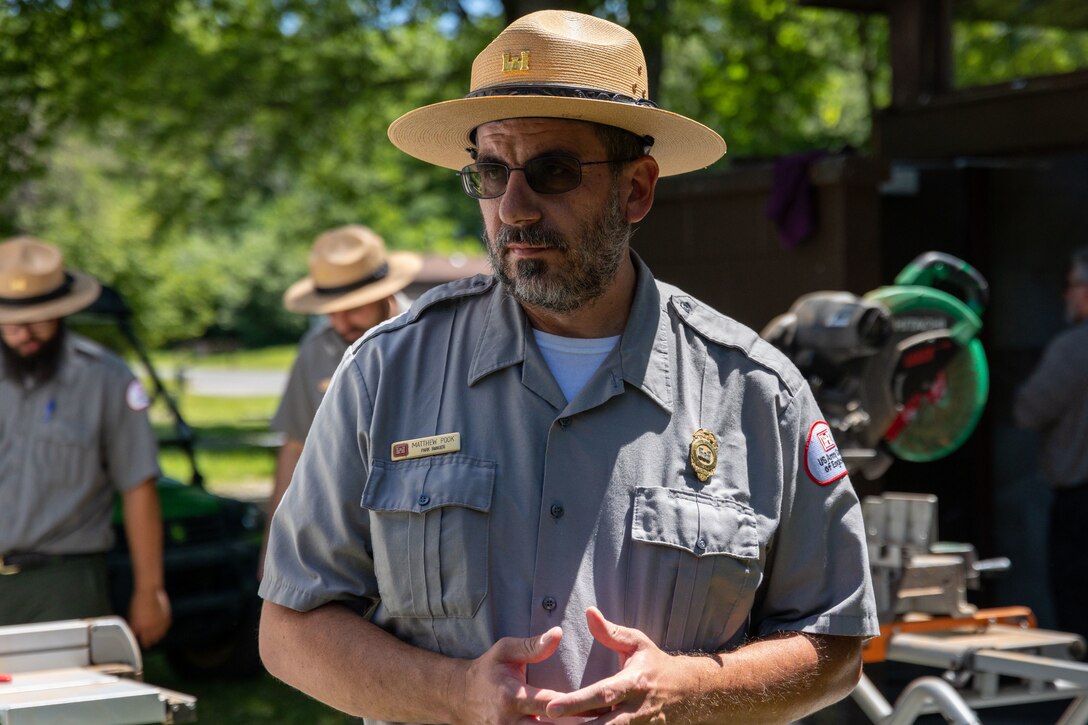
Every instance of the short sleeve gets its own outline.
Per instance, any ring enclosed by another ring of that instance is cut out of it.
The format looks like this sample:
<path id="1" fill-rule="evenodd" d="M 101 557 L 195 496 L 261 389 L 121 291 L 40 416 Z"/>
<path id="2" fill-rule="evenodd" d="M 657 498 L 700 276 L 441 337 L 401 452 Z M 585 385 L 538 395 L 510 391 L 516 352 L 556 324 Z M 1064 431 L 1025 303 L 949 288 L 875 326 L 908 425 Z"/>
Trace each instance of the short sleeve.
<path id="1" fill-rule="evenodd" d="M 105 418 L 102 430 L 102 439 L 106 470 L 115 488 L 122 492 L 130 490 L 150 479 L 157 479 L 161 473 L 158 464 L 158 447 L 157 440 L 148 418 L 149 397 L 142 384 L 125 368 L 121 374 L 110 374 L 105 383 L 107 387 L 107 399 L 103 409 Z"/>
<path id="2" fill-rule="evenodd" d="M 284 433 L 288 438 L 303 442 L 306 439 L 316 411 L 307 390 L 307 382 L 309 378 L 304 350 L 300 351 L 291 368 L 284 394 L 270 423 L 270 428 L 274 431 Z"/>
<path id="3" fill-rule="evenodd" d="M 760 637 L 776 631 L 799 631 L 817 634 L 869 637 L 879 633 L 860 504 L 848 477 L 835 472 L 837 449 L 807 385 L 789 404 L 780 419 L 784 476 L 779 525 L 769 547 L 766 577 L 752 612 L 752 631 Z M 816 469 L 823 458 L 828 468 Z"/>
<path id="4" fill-rule="evenodd" d="M 369 473 L 367 436 L 370 402 L 357 363 L 350 356 L 342 362 L 319 409 L 290 485 L 271 522 L 263 579 L 258 593 L 265 599 L 297 611 L 308 611 L 337 600 L 363 613 L 379 600 L 371 550 L 369 518 L 361 505 L 362 492 Z"/>

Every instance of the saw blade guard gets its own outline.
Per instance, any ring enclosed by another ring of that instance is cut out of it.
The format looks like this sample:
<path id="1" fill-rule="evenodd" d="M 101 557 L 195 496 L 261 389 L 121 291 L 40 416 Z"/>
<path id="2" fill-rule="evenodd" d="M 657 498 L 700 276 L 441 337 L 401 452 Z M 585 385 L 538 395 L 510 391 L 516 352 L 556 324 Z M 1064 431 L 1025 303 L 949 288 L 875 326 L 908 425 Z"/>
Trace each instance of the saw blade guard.
<path id="1" fill-rule="evenodd" d="M 941 290 L 914 285 L 894 285 L 873 290 L 864 299 L 883 304 L 891 314 L 894 350 L 883 362 L 891 372 L 888 392 L 898 413 L 883 432 L 883 442 L 897 458 L 914 462 L 925 462 L 943 458 L 958 449 L 974 431 L 984 410 L 989 390 L 989 371 L 984 349 L 977 337 L 982 325 L 980 318 L 965 302 Z"/>

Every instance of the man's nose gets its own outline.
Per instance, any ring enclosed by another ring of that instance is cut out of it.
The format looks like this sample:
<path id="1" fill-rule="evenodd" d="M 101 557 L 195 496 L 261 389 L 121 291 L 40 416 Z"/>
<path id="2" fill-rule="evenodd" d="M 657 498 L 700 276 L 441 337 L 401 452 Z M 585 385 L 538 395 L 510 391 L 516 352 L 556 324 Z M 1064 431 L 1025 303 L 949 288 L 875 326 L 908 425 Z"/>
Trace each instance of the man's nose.
<path id="1" fill-rule="evenodd" d="M 539 195 L 529 185 L 524 171 L 519 169 L 510 171 L 505 192 L 499 199 L 499 217 L 503 223 L 512 226 L 528 226 L 540 220 Z"/>

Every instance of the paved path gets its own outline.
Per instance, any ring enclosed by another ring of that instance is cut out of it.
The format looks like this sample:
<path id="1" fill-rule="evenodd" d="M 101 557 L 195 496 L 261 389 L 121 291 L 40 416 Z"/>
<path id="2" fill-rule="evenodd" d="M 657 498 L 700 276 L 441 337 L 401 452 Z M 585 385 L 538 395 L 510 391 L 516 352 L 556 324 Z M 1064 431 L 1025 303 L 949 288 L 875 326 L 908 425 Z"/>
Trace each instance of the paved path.
<path id="1" fill-rule="evenodd" d="M 281 396 L 286 383 L 287 373 L 283 371 L 252 369 L 212 369 L 191 368 L 183 370 L 185 389 L 191 394 L 222 397 L 244 397 Z M 164 381 L 177 379 L 176 371 L 163 371 Z"/>

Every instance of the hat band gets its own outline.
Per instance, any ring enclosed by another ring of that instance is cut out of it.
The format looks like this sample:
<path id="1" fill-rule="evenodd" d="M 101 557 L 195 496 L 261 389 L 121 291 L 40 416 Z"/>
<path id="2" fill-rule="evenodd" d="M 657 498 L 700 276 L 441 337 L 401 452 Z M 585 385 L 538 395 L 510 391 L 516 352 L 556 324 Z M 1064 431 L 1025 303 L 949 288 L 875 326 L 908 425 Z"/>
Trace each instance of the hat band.
<path id="1" fill-rule="evenodd" d="M 367 285 L 378 281 L 386 277 L 389 272 L 389 267 L 388 263 L 383 263 L 374 273 L 367 277 L 357 281 L 336 287 L 326 287 L 314 286 L 314 291 L 323 295 L 338 295 L 353 291 Z"/>
<path id="2" fill-rule="evenodd" d="M 71 274 L 65 273 L 65 281 L 58 287 L 51 291 L 44 294 L 25 298 L 18 298 L 0 297 L 0 306 L 9 307 L 26 307 L 51 301 L 66 296 L 70 291 L 75 280 Z"/>
<path id="3" fill-rule="evenodd" d="M 660 108 L 657 104 L 649 99 L 641 98 L 636 98 L 622 94 L 598 89 L 569 86 L 540 84 L 528 84 L 526 85 L 507 85 L 484 88 L 470 92 L 464 98 L 475 98 L 495 96 L 528 95 L 573 98 L 589 100 L 617 102 L 653 108 Z"/>

